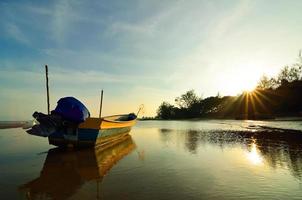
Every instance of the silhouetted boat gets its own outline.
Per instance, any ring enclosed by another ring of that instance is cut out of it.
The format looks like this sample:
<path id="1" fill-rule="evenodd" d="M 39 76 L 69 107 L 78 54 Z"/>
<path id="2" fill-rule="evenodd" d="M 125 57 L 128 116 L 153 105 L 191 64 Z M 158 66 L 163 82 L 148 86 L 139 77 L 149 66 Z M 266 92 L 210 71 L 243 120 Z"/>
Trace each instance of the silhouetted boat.
<path id="1" fill-rule="evenodd" d="M 114 142 L 109 143 L 100 147 L 94 148 L 83 149 L 76 151 L 65 151 L 59 148 L 50 149 L 48 153 L 39 177 L 19 187 L 20 191 L 26 195 L 27 199 L 66 199 L 74 195 L 81 186 L 88 182 L 96 182 L 96 187 L 95 196 L 99 197 L 99 185 L 103 178 L 110 170 L 114 166 L 122 159 L 134 150 L 136 146 L 129 134 L 128 134 Z M 89 190 L 90 194 L 93 191 Z"/>

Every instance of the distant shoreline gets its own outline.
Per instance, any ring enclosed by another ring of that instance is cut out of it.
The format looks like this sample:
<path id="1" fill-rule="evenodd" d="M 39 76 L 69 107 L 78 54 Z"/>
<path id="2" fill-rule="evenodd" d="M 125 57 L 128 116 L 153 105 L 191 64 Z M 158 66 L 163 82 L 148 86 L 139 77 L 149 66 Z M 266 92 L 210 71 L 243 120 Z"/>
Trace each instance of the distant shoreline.
<path id="1" fill-rule="evenodd" d="M 273 119 L 243 119 L 225 118 L 192 118 L 174 119 L 168 119 L 150 118 L 140 118 L 137 120 L 142 121 L 194 121 L 211 120 L 230 120 L 243 121 L 247 120 L 252 121 L 302 121 L 302 117 L 277 117 Z"/>

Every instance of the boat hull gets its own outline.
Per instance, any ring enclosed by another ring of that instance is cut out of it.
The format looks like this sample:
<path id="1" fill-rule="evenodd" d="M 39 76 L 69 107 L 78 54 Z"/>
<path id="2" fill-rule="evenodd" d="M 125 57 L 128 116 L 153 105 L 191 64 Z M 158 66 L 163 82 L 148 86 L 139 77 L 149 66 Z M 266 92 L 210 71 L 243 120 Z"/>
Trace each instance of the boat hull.
<path id="1" fill-rule="evenodd" d="M 83 123 L 77 124 L 67 121 L 62 120 L 56 116 L 50 115 L 41 114 L 41 119 L 38 124 L 34 125 L 28 130 L 26 132 L 33 135 L 44 137 L 48 137 L 49 143 L 56 146 L 66 146 L 70 145 L 82 147 L 87 146 L 92 146 L 101 145 L 108 142 L 113 140 L 118 139 L 129 133 L 133 125 L 135 125 L 137 116 L 132 113 L 128 114 L 110 116 L 102 118 L 87 118 Z"/>
<path id="2" fill-rule="evenodd" d="M 59 132 L 59 133 L 52 134 L 52 135 L 48 137 L 49 143 L 50 144 L 57 146 L 64 146 L 71 145 L 79 147 L 97 146 L 106 144 L 107 143 L 112 141 L 121 139 L 123 137 L 129 133 L 131 129 L 130 127 L 125 127 L 123 128 L 109 129 L 101 130 L 97 130 L 79 129 L 77 135 L 67 135 Z"/>

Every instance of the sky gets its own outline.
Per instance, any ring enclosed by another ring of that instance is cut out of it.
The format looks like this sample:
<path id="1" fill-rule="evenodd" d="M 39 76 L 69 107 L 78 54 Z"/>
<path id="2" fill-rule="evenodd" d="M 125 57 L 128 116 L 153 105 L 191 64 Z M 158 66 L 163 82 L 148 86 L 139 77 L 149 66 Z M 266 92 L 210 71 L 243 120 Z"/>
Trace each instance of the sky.
<path id="1" fill-rule="evenodd" d="M 0 5 L 0 108 L 0 120 L 13 120 L 30 119 L 34 110 L 46 112 L 46 98 L 44 70 L 45 63 L 49 66 L 51 108 L 55 108 L 58 98 L 66 96 L 73 96 L 81 100 L 88 108 L 93 116 L 98 116 L 100 92 L 104 88 L 104 101 L 103 114 L 107 115 L 123 113 L 136 112 L 141 104 L 145 105 L 144 116 L 154 116 L 161 102 L 166 101 L 173 103 L 176 97 L 191 89 L 204 98 L 213 95 L 236 95 L 245 90 L 253 88 L 262 75 L 275 76 L 284 65 L 294 63 L 302 46 L 302 26 L 301 19 L 302 1 L 298 0 L 283 1 L 275 0 L 214 0 L 210 1 L 196 0 L 161 0 L 137 1 L 133 0 L 107 1 L 85 1 L 69 0 L 47 1 L 2 1 Z"/>

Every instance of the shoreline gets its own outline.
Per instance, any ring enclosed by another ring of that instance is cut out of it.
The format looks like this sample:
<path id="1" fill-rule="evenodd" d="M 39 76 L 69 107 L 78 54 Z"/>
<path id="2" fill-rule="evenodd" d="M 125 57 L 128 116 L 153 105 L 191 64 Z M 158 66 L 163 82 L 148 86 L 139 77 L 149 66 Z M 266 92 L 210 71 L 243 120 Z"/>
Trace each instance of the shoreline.
<path id="1" fill-rule="evenodd" d="M 277 117 L 273 119 L 244 119 L 226 118 L 208 118 L 203 117 L 199 118 L 192 118 L 174 119 L 168 119 L 150 118 L 147 119 L 139 118 L 138 121 L 195 121 L 212 120 L 227 120 L 244 121 L 279 121 L 302 121 L 302 117 Z"/>

